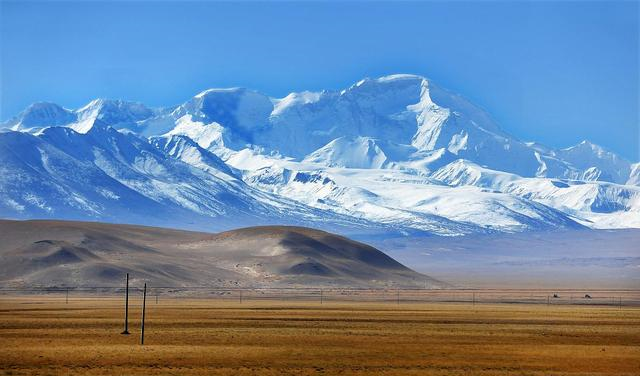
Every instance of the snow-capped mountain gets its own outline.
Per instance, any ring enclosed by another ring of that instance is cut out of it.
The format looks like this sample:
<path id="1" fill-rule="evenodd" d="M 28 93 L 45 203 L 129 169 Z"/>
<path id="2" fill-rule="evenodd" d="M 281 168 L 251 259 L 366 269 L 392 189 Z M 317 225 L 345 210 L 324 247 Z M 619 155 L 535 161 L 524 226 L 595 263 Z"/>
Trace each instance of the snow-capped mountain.
<path id="1" fill-rule="evenodd" d="M 175 135 L 164 142 L 159 139 L 149 140 L 128 132 L 122 132 L 110 127 L 92 127 L 85 135 L 65 127 L 50 127 L 34 135 L 24 132 L 0 132 L 0 213 L 9 218 L 32 218 L 89 219 L 206 229 L 223 229 L 251 224 L 286 223 L 316 223 L 316 227 L 323 227 L 321 222 L 329 220 L 338 227 L 361 228 L 376 228 L 375 224 L 311 208 L 288 199 L 271 195 L 254 189 L 235 177 L 235 173 L 214 155 L 204 150 L 197 167 L 184 162 L 180 158 L 193 162 L 191 146 Z"/>
<path id="2" fill-rule="evenodd" d="M 402 149 L 401 145 L 393 146 L 388 143 L 381 145 L 381 141 L 367 137 L 348 138 L 344 137 L 340 137 L 330 142 L 321 148 L 311 153 L 305 157 L 304 161 L 323 164 L 332 167 L 338 167 L 368 169 L 378 169 L 386 167 L 392 162 L 391 157 L 386 154 L 383 148 L 389 151 L 398 148 Z"/>
<path id="3" fill-rule="evenodd" d="M 39 102 L 31 105 L 17 116 L 5 123 L 3 127 L 16 131 L 38 132 L 45 128 L 52 126 L 67 126 L 81 133 L 87 133 L 94 125 L 109 126 L 118 129 L 136 129 L 138 122 L 149 118 L 157 114 L 157 111 L 152 110 L 140 103 L 130 102 L 119 100 L 97 99 L 76 110 L 70 110 L 53 103 Z"/>
<path id="4" fill-rule="evenodd" d="M 110 126 L 117 129 L 127 128 L 128 129 L 136 129 L 138 122 L 147 119 L 156 113 L 140 103 L 128 102 L 120 100 L 114 100 L 96 99 L 77 111 L 76 110 L 77 120 L 75 124 L 69 126 L 80 133 L 86 133 L 97 124 Z"/>
<path id="5" fill-rule="evenodd" d="M 523 231 L 529 229 L 584 226 L 602 228 L 640 227 L 640 192 L 638 166 L 588 141 L 559 151 L 540 144 L 523 142 L 501 130 L 485 111 L 418 75 L 394 75 L 375 79 L 365 79 L 344 90 L 292 93 L 283 98 L 272 98 L 253 90 L 238 88 L 205 90 L 181 105 L 153 110 L 139 103 L 98 99 L 75 111 L 48 103 L 35 103 L 3 126 L 11 130 L 0 134 L 0 216 L 25 218 L 58 216 L 117 220 L 128 210 L 130 221 L 144 223 L 144 209 L 153 207 L 157 217 L 184 228 L 179 222 L 193 214 L 199 224 L 216 223 L 231 217 L 247 224 L 304 220 L 341 223 L 346 227 L 391 229 L 451 235 L 491 231 Z"/>
<path id="6" fill-rule="evenodd" d="M 77 115 L 72 111 L 64 108 L 54 103 L 43 102 L 39 102 L 31 105 L 15 117 L 10 120 L 3 125 L 6 128 L 23 131 L 45 127 L 63 125 L 67 125 L 77 120 Z"/>

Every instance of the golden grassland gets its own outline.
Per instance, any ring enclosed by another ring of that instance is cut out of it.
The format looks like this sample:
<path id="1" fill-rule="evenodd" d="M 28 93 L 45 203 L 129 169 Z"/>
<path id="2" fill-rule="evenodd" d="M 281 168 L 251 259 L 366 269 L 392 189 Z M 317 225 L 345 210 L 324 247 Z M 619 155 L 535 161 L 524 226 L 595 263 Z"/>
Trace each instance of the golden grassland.
<path id="1" fill-rule="evenodd" d="M 157 305 L 152 297 L 148 302 L 144 346 L 139 345 L 140 301 L 133 298 L 130 309 L 130 336 L 118 334 L 123 330 L 123 302 L 119 299 L 95 298 L 73 299 L 67 304 L 60 297 L 0 297 L 0 375 L 278 375 L 552 375 L 640 375 L 640 309 L 629 307 L 461 304 L 431 303 L 396 304 L 253 301 L 236 302 L 207 299 L 161 299 Z"/>

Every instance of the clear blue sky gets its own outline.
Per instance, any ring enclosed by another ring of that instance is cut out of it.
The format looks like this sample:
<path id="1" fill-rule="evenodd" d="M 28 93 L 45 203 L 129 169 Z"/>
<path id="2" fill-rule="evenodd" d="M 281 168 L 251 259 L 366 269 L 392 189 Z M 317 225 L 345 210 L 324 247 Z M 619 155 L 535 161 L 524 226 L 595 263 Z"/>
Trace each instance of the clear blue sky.
<path id="1" fill-rule="evenodd" d="M 122 98 L 159 106 L 179 103 L 207 87 L 245 86 L 279 97 L 293 90 L 341 89 L 364 77 L 403 72 L 421 74 L 466 97 L 488 110 L 505 130 L 524 140 L 534 140 L 560 148 L 587 139 L 639 161 L 639 9 L 638 2 L 444 2 L 326 2 L 280 3 L 162 2 L 37 2 L 1 0 L 0 118 L 6 120 L 33 101 L 53 101 L 73 109 L 96 97 Z"/>

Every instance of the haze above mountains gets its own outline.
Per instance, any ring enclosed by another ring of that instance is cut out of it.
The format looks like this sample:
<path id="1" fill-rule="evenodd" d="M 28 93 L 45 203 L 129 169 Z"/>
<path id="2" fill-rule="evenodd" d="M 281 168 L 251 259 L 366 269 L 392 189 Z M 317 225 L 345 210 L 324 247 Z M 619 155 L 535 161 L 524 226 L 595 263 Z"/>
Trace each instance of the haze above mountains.
<path id="1" fill-rule="evenodd" d="M 303 224 L 348 234 L 423 234 L 456 235 L 566 228 L 640 228 L 640 166 L 587 141 L 565 149 L 552 149 L 536 143 L 523 142 L 503 131 L 485 111 L 420 76 L 395 75 L 363 80 L 342 91 L 303 92 L 276 99 L 246 88 L 212 89 L 200 93 L 179 106 L 151 109 L 139 103 L 98 99 L 75 111 L 50 103 L 35 103 L 2 126 L 6 130 L 0 133 L 0 217 L 17 219 L 44 218 L 87 220 L 145 224 L 214 231 L 259 224 Z"/>

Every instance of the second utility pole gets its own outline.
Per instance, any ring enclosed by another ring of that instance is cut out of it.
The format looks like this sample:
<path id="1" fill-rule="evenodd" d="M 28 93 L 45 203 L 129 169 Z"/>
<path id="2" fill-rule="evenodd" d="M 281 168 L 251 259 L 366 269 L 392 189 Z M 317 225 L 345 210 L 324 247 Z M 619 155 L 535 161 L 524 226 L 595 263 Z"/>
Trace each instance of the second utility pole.
<path id="1" fill-rule="evenodd" d="M 125 300 L 125 319 L 124 330 L 121 334 L 127 335 L 130 334 L 128 330 L 128 305 L 129 277 L 129 273 L 127 273 L 126 276 Z"/>
<path id="2" fill-rule="evenodd" d="M 144 286 L 143 297 L 142 313 L 141 332 L 141 345 L 144 345 L 144 338 L 145 322 L 145 318 L 146 298 L 146 294 L 147 286 L 145 282 Z"/>

